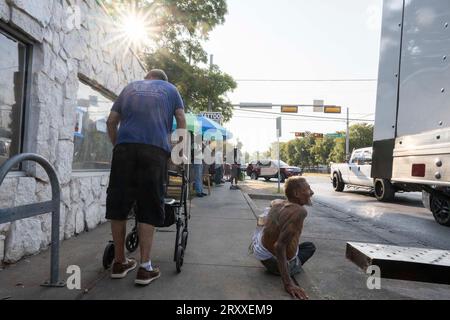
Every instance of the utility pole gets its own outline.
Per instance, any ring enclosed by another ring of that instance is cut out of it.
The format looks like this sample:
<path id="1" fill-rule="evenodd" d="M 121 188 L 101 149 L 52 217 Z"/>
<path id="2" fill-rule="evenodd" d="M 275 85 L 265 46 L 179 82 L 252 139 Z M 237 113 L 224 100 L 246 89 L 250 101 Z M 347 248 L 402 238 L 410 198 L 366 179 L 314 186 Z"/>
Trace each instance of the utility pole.
<path id="1" fill-rule="evenodd" d="M 211 112 L 212 110 L 212 104 L 211 95 L 210 97 L 211 93 L 211 89 L 210 91 L 208 101 L 208 111 Z M 213 69 L 213 57 L 214 57 L 211 53 L 210 58 L 210 73 Z M 211 83 L 210 84 L 210 89 L 211 87 Z M 210 81 L 211 82 L 211 78 Z"/>
<path id="2" fill-rule="evenodd" d="M 282 117 L 278 117 L 277 120 L 277 127 L 276 125 L 277 131 L 277 139 L 278 157 L 278 193 L 281 193 L 281 178 L 280 159 L 280 144 L 279 140 L 282 134 Z"/>
<path id="3" fill-rule="evenodd" d="M 350 142 L 349 121 L 349 109 L 347 106 L 347 111 L 346 128 L 346 160 L 350 159 L 349 158 L 350 146 L 349 147 Z"/>

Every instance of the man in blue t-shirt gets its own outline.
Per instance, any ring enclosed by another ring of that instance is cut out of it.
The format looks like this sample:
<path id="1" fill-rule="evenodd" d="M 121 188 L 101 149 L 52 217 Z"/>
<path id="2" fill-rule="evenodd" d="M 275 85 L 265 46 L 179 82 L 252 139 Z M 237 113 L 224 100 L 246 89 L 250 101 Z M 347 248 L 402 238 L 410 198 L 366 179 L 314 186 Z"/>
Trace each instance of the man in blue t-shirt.
<path id="1" fill-rule="evenodd" d="M 176 87 L 168 82 L 168 78 L 164 71 L 154 69 L 148 74 L 145 80 L 133 82 L 124 89 L 114 104 L 107 122 L 109 136 L 114 148 L 110 179 L 107 194 L 106 218 L 111 220 L 112 233 L 115 246 L 115 258 L 112 268 L 111 277 L 117 279 L 123 278 L 131 271 L 137 267 L 137 261 L 125 258 L 125 245 L 126 223 L 127 217 L 132 207 L 136 202 L 136 211 L 141 262 L 135 283 L 141 285 L 147 285 L 154 280 L 160 277 L 160 269 L 152 265 L 150 258 L 154 232 L 154 227 L 163 225 L 165 216 L 164 204 L 165 188 L 167 177 L 167 162 L 171 152 L 170 139 L 174 115 L 176 119 L 178 129 L 186 129 L 186 122 L 183 101 Z"/>

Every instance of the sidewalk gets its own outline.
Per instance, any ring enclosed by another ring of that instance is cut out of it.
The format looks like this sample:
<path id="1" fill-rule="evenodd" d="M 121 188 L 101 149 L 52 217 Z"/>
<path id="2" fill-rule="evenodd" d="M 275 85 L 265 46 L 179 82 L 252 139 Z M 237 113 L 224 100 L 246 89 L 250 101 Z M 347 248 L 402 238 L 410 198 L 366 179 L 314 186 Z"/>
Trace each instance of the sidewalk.
<path id="1" fill-rule="evenodd" d="M 173 248 L 175 239 L 174 228 L 162 229 L 156 233 L 152 257 L 152 262 L 160 266 L 162 273 L 161 278 L 146 287 L 136 287 L 134 283 L 135 271 L 123 280 L 110 280 L 108 271 L 103 270 L 101 262 L 104 247 L 111 238 L 109 224 L 104 225 L 93 231 L 63 242 L 60 250 L 61 264 L 60 278 L 65 279 L 69 276 L 65 272 L 68 265 L 79 265 L 82 273 L 82 290 L 69 290 L 65 288 L 45 288 L 38 286 L 49 277 L 49 252 L 25 259 L 17 264 L 0 271 L 0 299 L 159 299 L 193 300 L 200 299 L 269 299 L 291 299 L 284 290 L 280 278 L 268 274 L 257 261 L 247 254 L 248 248 L 256 223 L 254 215 L 241 191 L 231 191 L 228 185 L 214 188 L 211 196 L 192 200 L 189 241 L 181 274 L 177 274 L 173 257 Z M 307 290 L 309 277 L 304 273 L 298 276 L 298 280 Z M 309 290 L 310 298 L 317 298 L 310 289 Z M 138 252 L 130 255 L 139 258 Z"/>

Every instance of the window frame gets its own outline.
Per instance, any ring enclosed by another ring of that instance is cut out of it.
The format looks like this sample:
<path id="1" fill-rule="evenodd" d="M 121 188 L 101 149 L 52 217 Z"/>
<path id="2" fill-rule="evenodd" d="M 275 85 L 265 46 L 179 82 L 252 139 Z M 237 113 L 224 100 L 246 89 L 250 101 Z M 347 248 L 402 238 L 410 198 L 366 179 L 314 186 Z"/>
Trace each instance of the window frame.
<path id="1" fill-rule="evenodd" d="M 104 96 L 105 98 L 110 99 L 113 104 L 118 97 L 118 96 L 112 92 L 108 90 L 93 80 L 80 73 L 78 75 L 78 81 L 83 84 L 89 87 L 93 90 Z M 73 169 L 73 157 L 72 160 L 72 176 L 78 177 L 86 175 L 83 174 L 104 174 L 110 172 L 112 168 L 106 169 Z M 75 109 L 72 111 L 75 112 Z M 78 94 L 78 88 L 77 93 Z"/>
<path id="2" fill-rule="evenodd" d="M 25 46 L 24 71 L 24 75 L 22 91 L 22 98 L 20 114 L 18 150 L 18 154 L 27 152 L 29 147 L 27 143 L 29 138 L 28 137 L 30 125 L 30 109 L 31 103 L 32 81 L 33 52 L 34 42 L 19 31 L 13 28 L 0 20 L 0 33 L 6 37 L 18 42 Z M 26 168 L 26 164 L 22 163 L 11 170 L 11 173 L 24 172 Z"/>

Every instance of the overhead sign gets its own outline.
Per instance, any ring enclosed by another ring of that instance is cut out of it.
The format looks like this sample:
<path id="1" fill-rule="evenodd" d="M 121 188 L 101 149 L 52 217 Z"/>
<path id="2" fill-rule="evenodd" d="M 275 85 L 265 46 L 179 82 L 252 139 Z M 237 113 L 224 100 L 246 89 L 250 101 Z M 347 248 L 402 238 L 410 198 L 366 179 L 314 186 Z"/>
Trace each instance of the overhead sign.
<path id="1" fill-rule="evenodd" d="M 340 133 L 334 133 L 330 134 L 326 134 L 326 137 L 334 139 L 342 138 L 346 136 L 345 135 Z"/>
<path id="2" fill-rule="evenodd" d="M 312 137 L 315 138 L 323 138 L 324 136 L 324 134 L 320 133 L 302 132 L 295 132 L 295 137 L 298 138 Z"/>
<path id="3" fill-rule="evenodd" d="M 326 113 L 341 114 L 342 112 L 342 108 L 339 106 L 324 106 L 324 113 Z"/>
<path id="4" fill-rule="evenodd" d="M 245 108 L 266 109 L 272 109 L 273 107 L 272 103 L 240 103 L 239 107 L 241 108 Z"/>
<path id="5" fill-rule="evenodd" d="M 299 110 L 298 106 L 281 106 L 281 112 L 284 113 L 298 113 L 298 108 Z"/>
<path id="6" fill-rule="evenodd" d="M 313 104 L 314 106 L 314 112 L 316 112 L 323 113 L 324 109 L 324 100 L 314 100 Z"/>

